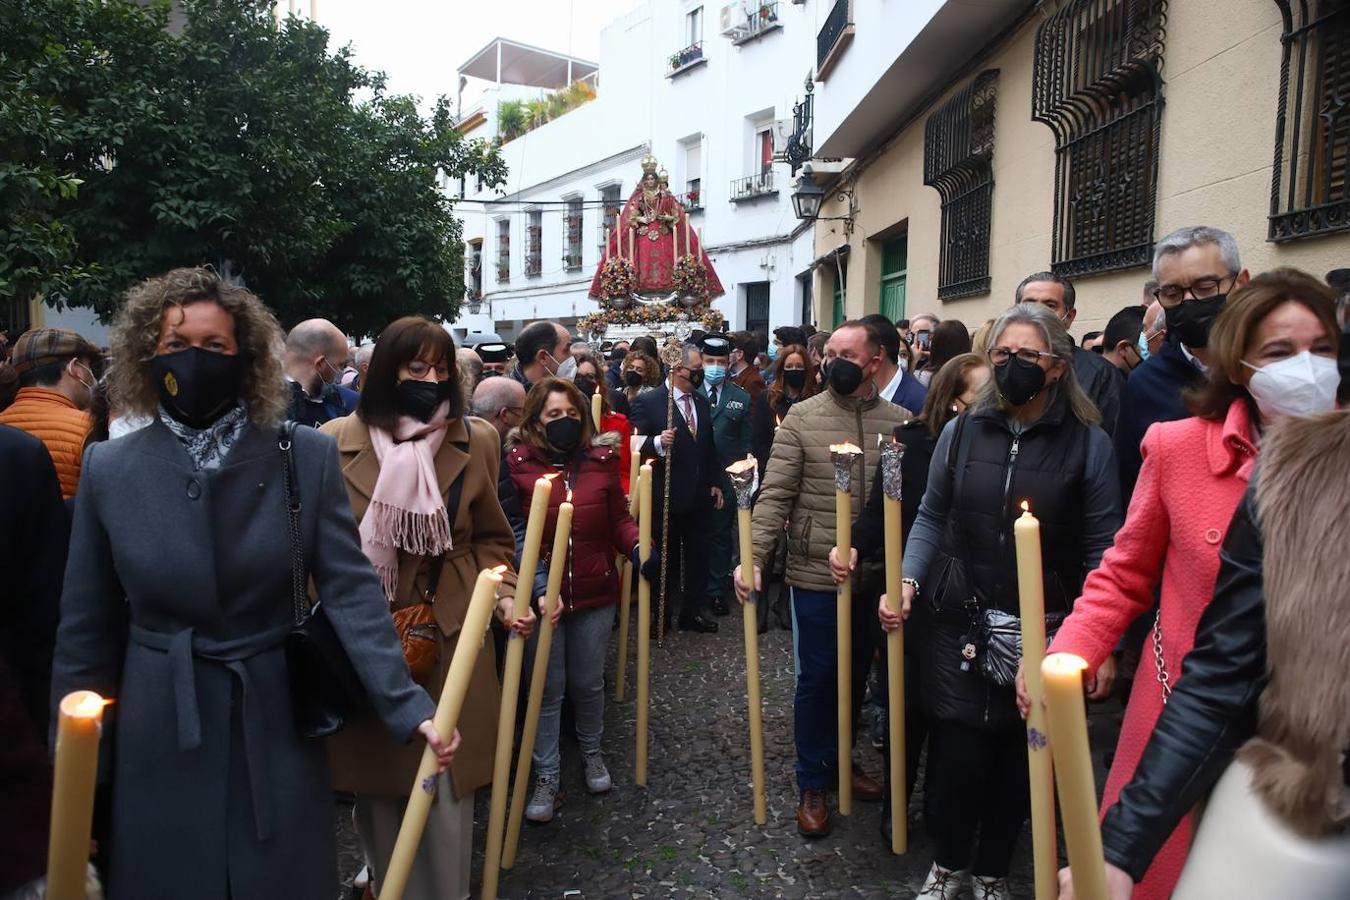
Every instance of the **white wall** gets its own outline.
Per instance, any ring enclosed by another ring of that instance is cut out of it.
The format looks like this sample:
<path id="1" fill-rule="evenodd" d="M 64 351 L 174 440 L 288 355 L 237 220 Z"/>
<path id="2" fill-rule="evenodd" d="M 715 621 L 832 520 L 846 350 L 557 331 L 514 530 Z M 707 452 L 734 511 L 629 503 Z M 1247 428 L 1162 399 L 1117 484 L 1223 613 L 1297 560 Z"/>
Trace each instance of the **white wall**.
<path id="1" fill-rule="evenodd" d="M 737 329 L 745 322 L 745 283 L 770 281 L 770 326 L 799 322 L 801 305 L 797 277 L 813 259 L 810 231 L 791 238 L 799 223 L 792 212 L 790 174 L 785 164 L 773 165 L 777 194 L 737 203 L 730 202 L 731 181 L 758 173 L 751 118 L 789 119 L 813 60 L 816 27 L 812 5 L 798 6 L 782 0 L 777 10 L 781 27 L 737 47 L 719 32 L 720 5 L 678 0 L 648 0 L 603 30 L 600 43 L 600 90 L 596 100 L 503 146 L 509 173 L 504 192 L 513 203 L 482 206 L 466 201 L 458 210 L 465 223 L 465 241 L 483 238 L 485 309 L 478 318 L 465 317 L 455 326 L 488 329 L 487 304 L 496 322 L 586 315 L 599 307 L 585 296 L 599 260 L 600 185 L 617 181 L 626 200 L 641 173 L 638 162 L 645 144 L 670 174 L 671 191 L 683 194 L 687 179 L 684 147 L 702 138 L 702 211 L 691 214 L 727 293 L 715 304 Z M 558 201 L 575 194 L 592 203 L 584 209 L 582 270 L 562 271 L 564 206 L 554 203 L 543 206 L 543 272 L 538 276 L 524 276 L 529 201 Z M 703 49 L 706 63 L 668 79 L 668 57 L 688 44 L 686 12 L 704 5 Z M 496 283 L 496 217 L 510 216 L 512 276 L 504 286 Z M 495 191 L 467 199 L 502 199 Z"/>

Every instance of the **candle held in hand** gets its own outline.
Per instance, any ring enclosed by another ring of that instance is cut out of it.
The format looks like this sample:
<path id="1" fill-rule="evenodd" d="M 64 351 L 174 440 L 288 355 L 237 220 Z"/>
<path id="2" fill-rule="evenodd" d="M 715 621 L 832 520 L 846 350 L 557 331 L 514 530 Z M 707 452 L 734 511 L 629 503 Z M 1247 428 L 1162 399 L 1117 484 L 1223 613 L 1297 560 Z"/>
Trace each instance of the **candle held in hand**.
<path id="1" fill-rule="evenodd" d="M 637 691 L 635 769 L 635 783 L 644 787 L 647 782 L 650 662 L 651 598 L 650 585 L 646 577 L 639 572 L 638 579 L 637 666 Z M 652 550 L 652 490 L 653 470 L 651 464 L 643 464 L 640 469 L 639 534 L 639 561 L 644 564 L 650 559 Z"/>
<path id="2" fill-rule="evenodd" d="M 92 691 L 78 691 L 66 695 L 59 704 L 46 885 L 46 897 L 56 900 L 83 900 L 86 889 L 98 755 L 105 699 Z"/>
<path id="3" fill-rule="evenodd" d="M 1056 840 L 1053 763 L 1047 741 L 1046 715 L 1042 703 L 1044 696 L 1041 669 L 1046 643 L 1040 526 L 1025 500 L 1020 504 L 1023 512 L 1014 522 L 1023 651 L 1023 672 L 1031 702 L 1026 722 L 1035 894 L 1036 900 L 1054 900 L 1058 895 L 1058 860 Z"/>
<path id="4" fill-rule="evenodd" d="M 890 756 L 892 852 L 897 855 L 907 852 L 907 816 L 908 802 L 906 770 L 904 672 L 904 627 L 887 634 L 888 722 Z M 887 604 L 894 613 L 902 610 L 903 546 L 902 511 L 903 480 L 902 467 L 905 445 L 893 440 L 880 443 L 882 475 L 885 561 Z"/>
<path id="5" fill-rule="evenodd" d="M 1083 687 L 1084 660 L 1072 654 L 1057 653 L 1046 656 L 1042 664 L 1050 742 L 1075 896 L 1084 900 L 1107 900 L 1104 859 L 1094 778 L 1089 748 Z"/>
<path id="6" fill-rule="evenodd" d="M 455 648 L 433 720 L 437 733 L 447 741 L 456 728 L 470 685 L 474 668 L 488 628 L 506 565 L 480 571 Z M 423 754 L 380 892 L 381 900 L 402 900 L 435 794 L 439 765 L 434 751 L 427 745 Z"/>
<path id="7" fill-rule="evenodd" d="M 752 594 L 752 600 L 742 605 L 743 639 L 745 644 L 749 735 L 750 739 L 755 823 L 762 825 L 767 823 L 765 786 L 761 691 L 756 604 Z M 739 545 L 743 577 L 749 578 L 753 586 L 753 553 L 751 523 L 751 506 L 757 463 L 752 454 L 743 459 L 726 468 L 737 504 Z"/>
<path id="8" fill-rule="evenodd" d="M 852 807 L 852 686 L 851 682 L 852 660 L 852 603 L 851 580 L 847 579 L 838 587 L 836 612 L 837 626 L 837 735 L 839 813 L 844 816 L 851 815 Z M 840 558 L 846 560 L 850 558 L 851 540 L 853 469 L 862 452 L 856 445 L 846 443 L 830 445 L 830 452 L 834 466 L 836 493 L 836 544 Z"/>

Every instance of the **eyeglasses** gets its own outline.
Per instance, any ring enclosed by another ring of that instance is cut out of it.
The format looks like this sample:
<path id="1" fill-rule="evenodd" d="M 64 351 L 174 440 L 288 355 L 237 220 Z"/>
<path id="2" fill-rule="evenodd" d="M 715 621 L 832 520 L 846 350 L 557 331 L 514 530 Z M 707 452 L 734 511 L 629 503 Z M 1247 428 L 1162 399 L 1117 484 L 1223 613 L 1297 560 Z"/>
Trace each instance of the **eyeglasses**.
<path id="1" fill-rule="evenodd" d="M 1057 354 L 1035 350 L 1031 348 L 1023 348 L 1015 352 L 1006 347 L 998 346 L 989 349 L 987 354 L 990 361 L 994 366 L 1003 366 L 1014 356 L 1020 361 L 1028 365 L 1037 365 L 1042 358 L 1058 359 Z"/>
<path id="2" fill-rule="evenodd" d="M 1219 276 L 1211 276 L 1198 279 L 1189 285 L 1162 285 L 1152 291 L 1155 298 L 1165 305 L 1177 305 L 1184 300 L 1188 292 L 1193 299 L 1204 299 L 1217 295 L 1224 279 Z"/>
<path id="3" fill-rule="evenodd" d="M 407 367 L 409 374 L 416 378 L 423 378 L 434 368 L 421 360 L 415 359 L 407 363 Z M 443 378 L 448 378 L 449 372 L 447 367 L 443 365 L 438 365 L 434 367 L 438 377 Z"/>

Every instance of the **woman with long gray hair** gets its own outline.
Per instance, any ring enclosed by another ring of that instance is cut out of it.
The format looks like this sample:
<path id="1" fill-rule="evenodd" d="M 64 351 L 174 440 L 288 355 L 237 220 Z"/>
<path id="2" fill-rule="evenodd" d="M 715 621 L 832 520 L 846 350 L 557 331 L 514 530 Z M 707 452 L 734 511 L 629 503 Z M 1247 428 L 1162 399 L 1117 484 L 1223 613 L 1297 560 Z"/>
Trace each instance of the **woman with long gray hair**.
<path id="1" fill-rule="evenodd" d="M 905 549 L 902 615 L 891 614 L 884 596 L 878 608 L 883 627 L 893 631 L 916 601 L 924 604 L 930 635 L 918 651 L 925 713 L 930 720 L 929 755 L 940 760 L 925 786 L 937 810 L 935 860 L 918 896 L 924 900 L 953 900 L 970 873 L 976 900 L 1003 900 L 1010 897 L 1006 875 L 1029 804 L 1024 728 L 1016 706 L 1013 681 L 1021 647 L 1007 639 L 1017 632 L 1019 605 L 1012 525 L 1026 500 L 1041 522 L 1047 623 L 1051 627 L 1070 610 L 1088 572 L 1095 568 L 1121 523 L 1120 496 L 1110 439 L 1098 426 L 1099 414 L 1074 377 L 1072 340 L 1061 321 L 1044 306 L 1027 303 L 1011 307 L 993 325 L 986 355 L 994 372 L 969 409 L 945 426 L 935 449 L 925 494 Z"/>

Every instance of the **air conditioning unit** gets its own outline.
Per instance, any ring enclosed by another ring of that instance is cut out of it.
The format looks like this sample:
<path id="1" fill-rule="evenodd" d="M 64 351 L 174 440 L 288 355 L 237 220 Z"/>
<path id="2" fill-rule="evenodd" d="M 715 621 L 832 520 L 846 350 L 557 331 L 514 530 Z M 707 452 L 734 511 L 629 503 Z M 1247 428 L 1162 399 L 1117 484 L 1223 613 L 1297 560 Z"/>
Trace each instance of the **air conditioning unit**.
<path id="1" fill-rule="evenodd" d="M 743 7 L 739 2 L 733 2 L 722 7 L 720 11 L 720 33 L 724 36 L 735 36 L 748 27 L 747 17 Z"/>
<path id="2" fill-rule="evenodd" d="M 783 147 L 792 135 L 793 131 L 793 119 L 788 118 L 786 119 L 776 119 L 773 124 L 772 129 L 777 147 Z"/>

